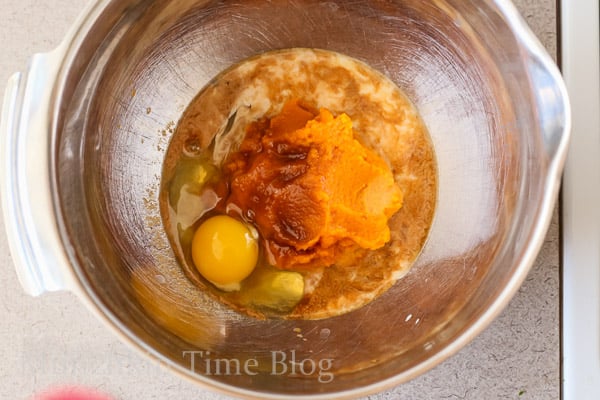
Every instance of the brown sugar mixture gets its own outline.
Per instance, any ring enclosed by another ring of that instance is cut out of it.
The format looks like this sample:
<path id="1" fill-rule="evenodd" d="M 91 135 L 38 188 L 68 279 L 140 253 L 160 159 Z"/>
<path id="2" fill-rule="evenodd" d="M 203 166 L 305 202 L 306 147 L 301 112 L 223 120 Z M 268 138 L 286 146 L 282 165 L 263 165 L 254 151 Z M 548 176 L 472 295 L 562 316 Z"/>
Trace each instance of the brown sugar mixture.
<path id="1" fill-rule="evenodd" d="M 184 113 L 169 147 L 162 177 L 161 212 L 172 246 L 188 278 L 219 300 L 239 311 L 261 318 L 270 317 L 316 319 L 345 313 L 370 302 L 390 287 L 410 268 L 425 242 L 433 216 L 437 190 L 437 176 L 433 150 L 427 132 L 414 107 L 391 81 L 358 61 L 336 53 L 309 49 L 290 49 L 265 54 L 245 61 L 224 72 L 200 93 Z"/>

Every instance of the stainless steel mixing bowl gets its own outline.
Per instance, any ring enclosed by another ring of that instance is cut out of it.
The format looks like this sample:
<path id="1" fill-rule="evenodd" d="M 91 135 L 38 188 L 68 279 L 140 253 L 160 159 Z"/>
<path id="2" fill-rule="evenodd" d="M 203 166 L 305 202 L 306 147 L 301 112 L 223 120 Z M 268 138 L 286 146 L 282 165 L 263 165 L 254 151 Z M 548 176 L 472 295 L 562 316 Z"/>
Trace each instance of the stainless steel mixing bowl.
<path id="1" fill-rule="evenodd" d="M 34 56 L 27 72 L 10 79 L 2 115 L 2 203 L 12 251 L 23 286 L 30 295 L 61 288 L 73 291 L 122 338 L 180 374 L 214 390 L 255 398 L 348 398 L 383 390 L 421 374 L 463 347 L 501 311 L 523 281 L 543 241 L 556 198 L 568 140 L 570 119 L 567 98 L 558 71 L 508 0 L 300 1 L 102 0 L 90 5 L 58 50 Z M 311 46 L 336 51 L 366 62 L 392 79 L 414 102 L 431 133 L 439 168 L 439 201 L 429 240 L 410 273 L 376 301 L 352 313 L 317 321 L 257 320 L 234 313 L 203 294 L 185 279 L 170 249 L 162 226 L 157 202 L 162 160 L 175 124 L 189 102 L 216 74 L 239 60 L 271 49 Z"/>

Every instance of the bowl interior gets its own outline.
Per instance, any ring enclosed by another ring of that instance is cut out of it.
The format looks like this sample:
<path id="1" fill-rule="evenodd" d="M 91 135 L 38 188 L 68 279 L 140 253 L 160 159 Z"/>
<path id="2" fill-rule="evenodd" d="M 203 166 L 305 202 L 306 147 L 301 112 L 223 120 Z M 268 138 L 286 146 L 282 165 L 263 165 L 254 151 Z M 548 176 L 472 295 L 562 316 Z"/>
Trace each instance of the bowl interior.
<path id="1" fill-rule="evenodd" d="M 241 393 L 245 390 L 283 394 L 312 394 L 341 392 L 384 382 L 395 385 L 424 371 L 465 342 L 460 337 L 500 298 L 518 268 L 537 220 L 545 171 L 526 65 L 518 41 L 490 2 L 453 0 L 388 2 L 378 1 L 303 1 L 297 2 L 271 1 L 223 2 L 192 0 L 147 2 L 130 0 L 108 2 L 94 11 L 95 20 L 86 20 L 88 31 L 74 50 L 78 60 L 69 66 L 59 133 L 55 139 L 55 172 L 65 235 L 76 272 L 86 292 L 116 326 L 162 361 L 199 381 Z M 439 171 L 439 201 L 427 245 L 410 272 L 379 299 L 356 311 L 335 318 L 313 321 L 257 320 L 234 313 L 205 295 L 185 278 L 172 253 L 163 229 L 157 201 L 163 157 L 176 124 L 188 103 L 214 76 L 236 62 L 265 51 L 294 47 L 318 48 L 336 51 L 364 61 L 393 80 L 418 108 L 433 140 Z"/>

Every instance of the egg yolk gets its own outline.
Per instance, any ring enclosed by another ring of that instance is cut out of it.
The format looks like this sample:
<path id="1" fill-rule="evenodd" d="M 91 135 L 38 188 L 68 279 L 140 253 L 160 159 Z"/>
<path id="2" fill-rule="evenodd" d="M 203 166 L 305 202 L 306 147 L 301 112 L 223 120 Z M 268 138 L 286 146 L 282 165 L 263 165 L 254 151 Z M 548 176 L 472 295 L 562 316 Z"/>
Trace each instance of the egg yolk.
<path id="1" fill-rule="evenodd" d="M 234 290 L 239 290 L 239 283 L 251 274 L 255 267 L 258 257 L 257 233 L 247 225 L 231 217 L 223 215 L 210 218 L 201 224 L 195 233 L 192 242 L 192 258 L 195 266 L 202 276 L 219 288 L 229 291 Z"/>

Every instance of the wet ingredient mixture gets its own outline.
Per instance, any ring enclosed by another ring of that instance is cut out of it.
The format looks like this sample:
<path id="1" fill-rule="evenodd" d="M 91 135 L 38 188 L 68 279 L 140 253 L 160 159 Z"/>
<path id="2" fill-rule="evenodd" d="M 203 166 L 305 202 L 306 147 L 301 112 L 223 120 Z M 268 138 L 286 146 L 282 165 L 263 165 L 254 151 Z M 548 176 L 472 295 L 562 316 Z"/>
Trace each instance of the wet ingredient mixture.
<path id="1" fill-rule="evenodd" d="M 243 211 L 242 217 L 258 228 L 269 263 L 281 269 L 306 269 L 312 267 L 327 267 L 335 263 L 341 253 L 352 250 L 356 247 L 375 250 L 381 247 L 391 239 L 387 221 L 402 205 L 402 193 L 394 181 L 391 171 L 383 159 L 355 139 L 350 118 L 345 113 L 335 117 L 325 108 L 317 114 L 300 106 L 297 100 L 290 100 L 284 106 L 281 112 L 271 119 L 264 119 L 250 125 L 238 151 L 230 156 L 225 166 L 229 191 L 226 204 Z"/>
<path id="2" fill-rule="evenodd" d="M 261 55 L 245 61 L 224 72 L 209 84 L 189 106 L 179 123 L 168 150 L 162 178 L 161 213 L 173 248 L 188 278 L 219 300 L 242 312 L 258 317 L 323 318 L 347 312 L 367 304 L 394 284 L 409 268 L 423 246 L 432 220 L 436 197 L 436 174 L 433 150 L 425 128 L 413 106 L 391 81 L 358 61 L 336 53 L 309 49 L 289 49 Z"/>

